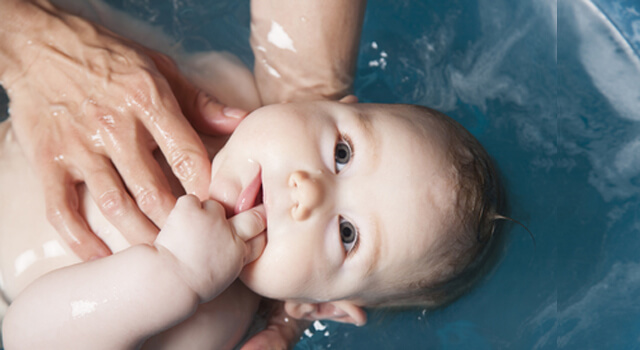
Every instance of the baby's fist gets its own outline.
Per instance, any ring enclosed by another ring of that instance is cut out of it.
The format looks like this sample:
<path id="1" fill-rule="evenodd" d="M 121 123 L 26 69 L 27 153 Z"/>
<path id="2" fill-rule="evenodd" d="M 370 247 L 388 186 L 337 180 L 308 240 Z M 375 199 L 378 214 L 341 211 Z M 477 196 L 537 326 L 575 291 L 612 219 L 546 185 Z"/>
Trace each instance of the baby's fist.
<path id="1" fill-rule="evenodd" d="M 200 298 L 201 302 L 209 301 L 225 289 L 237 278 L 242 268 L 260 255 L 265 245 L 265 237 L 255 237 L 265 230 L 266 224 L 262 207 L 257 207 L 239 214 L 229 220 L 225 218 L 225 210 L 220 203 L 210 200 L 201 203 L 194 195 L 187 195 L 178 199 L 176 206 L 170 214 L 155 243 L 156 247 L 163 247 L 168 250 L 176 261 L 177 272 Z"/>

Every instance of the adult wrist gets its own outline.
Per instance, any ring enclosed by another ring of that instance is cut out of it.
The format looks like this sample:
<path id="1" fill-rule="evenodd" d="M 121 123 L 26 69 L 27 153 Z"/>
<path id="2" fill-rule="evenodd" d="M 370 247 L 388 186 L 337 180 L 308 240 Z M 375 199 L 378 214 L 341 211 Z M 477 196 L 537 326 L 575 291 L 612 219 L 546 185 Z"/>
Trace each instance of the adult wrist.
<path id="1" fill-rule="evenodd" d="M 350 93 L 353 81 L 353 72 L 354 66 L 349 62 L 350 58 L 348 54 L 337 53 L 329 41 L 320 36 L 314 39 L 317 52 L 310 54 L 311 50 L 299 40 L 293 40 L 292 47 L 296 50 L 279 48 L 269 38 L 269 33 L 273 31 L 273 22 L 266 18 L 257 18 L 252 17 L 252 30 L 250 42 L 255 57 L 254 74 L 261 100 L 264 105 L 268 104 L 295 101 L 322 100 L 336 100 Z"/>
<path id="2" fill-rule="evenodd" d="M 291 101 L 326 99 L 335 100 L 347 95 L 351 89 L 358 50 L 359 38 L 366 0 L 333 0 L 311 1 L 279 0 L 253 0 L 251 4 L 251 44 L 255 57 L 254 74 L 263 104 Z"/>

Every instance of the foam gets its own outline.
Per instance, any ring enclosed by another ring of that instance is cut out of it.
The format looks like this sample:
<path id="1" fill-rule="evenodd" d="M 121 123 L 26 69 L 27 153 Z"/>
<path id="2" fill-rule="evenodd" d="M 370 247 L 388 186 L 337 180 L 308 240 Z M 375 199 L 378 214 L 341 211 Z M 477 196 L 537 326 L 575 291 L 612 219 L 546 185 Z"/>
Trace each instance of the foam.
<path id="1" fill-rule="evenodd" d="M 620 310 L 624 310 L 624 314 L 636 313 L 640 312 L 640 307 L 637 302 L 640 292 L 640 263 L 615 263 L 602 279 L 583 291 L 580 296 L 557 309 L 558 304 L 555 300 L 551 302 L 527 322 L 527 326 L 533 329 L 538 329 L 541 323 L 554 322 L 553 327 L 539 337 L 539 341 L 533 349 L 541 349 L 555 340 L 558 328 L 563 328 L 563 333 L 557 336 L 557 348 L 563 348 L 569 346 L 595 330 L 600 325 L 605 323 L 607 319 L 615 320 L 619 315 Z"/>

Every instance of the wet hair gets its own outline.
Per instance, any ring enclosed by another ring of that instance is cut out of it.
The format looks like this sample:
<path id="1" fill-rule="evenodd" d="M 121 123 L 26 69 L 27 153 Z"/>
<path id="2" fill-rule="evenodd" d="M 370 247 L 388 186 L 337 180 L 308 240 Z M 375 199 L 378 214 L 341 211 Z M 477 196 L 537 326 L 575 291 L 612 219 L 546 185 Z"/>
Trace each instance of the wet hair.
<path id="1" fill-rule="evenodd" d="M 458 122 L 440 112 L 421 106 L 411 106 L 420 117 L 435 119 L 447 136 L 447 159 L 452 163 L 452 185 L 455 196 L 452 216 L 448 219 L 452 230 L 435 242 L 434 246 L 429 251 L 429 256 L 423 276 L 428 276 L 419 281 L 408 281 L 405 285 L 383 299 L 373 301 L 366 306 L 373 307 L 393 308 L 414 307 L 437 308 L 453 301 L 470 289 L 486 271 L 488 258 L 496 240 L 495 234 L 497 222 L 505 217 L 498 215 L 502 209 L 502 197 L 497 174 L 490 157 L 478 140 Z"/>

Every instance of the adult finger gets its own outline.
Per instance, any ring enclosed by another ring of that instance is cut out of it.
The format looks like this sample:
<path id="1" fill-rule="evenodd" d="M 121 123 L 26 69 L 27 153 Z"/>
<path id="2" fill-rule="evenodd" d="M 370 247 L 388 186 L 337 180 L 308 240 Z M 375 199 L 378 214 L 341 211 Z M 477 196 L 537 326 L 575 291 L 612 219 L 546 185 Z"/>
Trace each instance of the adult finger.
<path id="1" fill-rule="evenodd" d="M 277 350 L 292 349 L 293 347 L 288 341 L 284 339 L 283 335 L 278 332 L 280 331 L 276 328 L 268 328 L 259 332 L 250 338 L 241 348 L 241 350 L 263 350 L 267 349 L 272 350 Z"/>
<path id="2" fill-rule="evenodd" d="M 162 227 L 168 215 L 175 205 L 176 200 L 171 191 L 170 186 L 159 165 L 149 150 L 145 149 L 143 145 L 133 144 L 130 149 L 110 152 L 113 163 L 140 210 L 158 227 Z"/>
<path id="3" fill-rule="evenodd" d="M 249 112 L 241 109 L 228 107 L 218 102 L 218 100 L 201 90 L 192 83 L 182 74 L 173 60 L 167 56 L 148 49 L 145 51 L 166 79 L 170 86 L 185 116 L 198 132 L 210 135 L 228 135 L 232 133 L 243 118 L 247 116 Z"/>
<path id="4" fill-rule="evenodd" d="M 218 135 L 230 135 L 244 118 L 250 113 L 242 109 L 230 107 L 220 103 L 213 97 L 201 90 L 195 90 L 195 95 L 191 95 L 186 97 L 177 97 L 183 107 L 183 112 L 195 129 L 202 133 L 213 136 Z M 185 85 L 191 85 L 183 78 L 181 79 L 185 81 Z M 187 106 L 186 110 L 184 106 Z"/>
<path id="5" fill-rule="evenodd" d="M 41 177 L 45 196 L 46 212 L 48 220 L 67 244 L 79 258 L 85 261 L 107 256 L 111 254 L 109 248 L 92 232 L 84 219 L 79 212 L 79 203 L 75 186 L 68 173 L 59 167 L 54 166 L 49 169 L 41 169 L 40 173 L 47 175 Z"/>
<path id="6" fill-rule="evenodd" d="M 304 320 L 299 320 L 289 317 L 284 310 L 282 302 L 263 299 L 261 303 L 266 303 L 270 309 L 267 320 L 268 322 L 267 327 L 250 338 L 241 348 L 241 350 L 284 349 L 293 349 L 295 344 L 299 339 L 302 333 L 311 323 Z M 274 303 L 271 305 L 267 304 Z"/>
<path id="7" fill-rule="evenodd" d="M 202 200 L 207 198 L 208 187 L 210 179 L 210 162 L 204 145 L 195 131 L 183 116 L 176 100 L 165 81 L 158 81 L 158 99 L 162 101 L 151 113 L 153 117 L 143 119 L 146 129 L 150 132 L 171 168 L 174 174 L 178 179 L 187 193 L 195 194 Z"/>
<path id="8" fill-rule="evenodd" d="M 102 157 L 97 160 L 92 161 L 93 165 L 88 170 L 83 173 L 87 187 L 95 203 L 106 218 L 121 232 L 123 232 L 126 239 L 131 245 L 146 243 L 152 243 L 155 239 L 159 229 L 141 212 L 139 208 L 127 192 L 118 174 L 113 167 L 111 163 L 105 158 Z"/>

